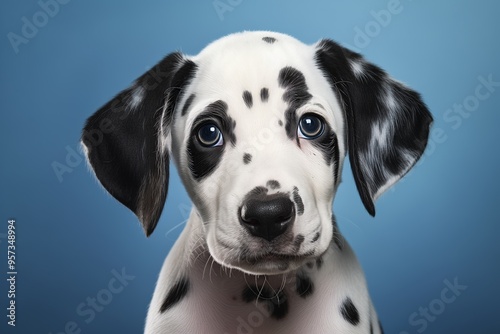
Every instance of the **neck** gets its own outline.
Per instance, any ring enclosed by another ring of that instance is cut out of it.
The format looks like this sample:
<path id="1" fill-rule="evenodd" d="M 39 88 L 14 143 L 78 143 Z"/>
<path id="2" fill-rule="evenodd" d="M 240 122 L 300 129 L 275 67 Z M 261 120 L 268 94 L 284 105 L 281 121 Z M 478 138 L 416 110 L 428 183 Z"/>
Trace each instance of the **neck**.
<path id="1" fill-rule="evenodd" d="M 195 294 L 201 296 L 206 300 L 211 300 L 213 306 L 218 304 L 233 310 L 243 308 L 266 310 L 267 315 L 271 318 L 280 319 L 287 315 L 291 304 L 297 302 L 305 302 L 309 296 L 313 294 L 316 281 L 321 279 L 325 273 L 321 274 L 322 263 L 336 253 L 333 242 L 327 252 L 320 257 L 305 263 L 299 268 L 285 273 L 273 275 L 253 275 L 234 268 L 228 268 L 216 262 L 209 252 L 206 244 L 202 244 L 195 248 L 190 247 L 190 254 L 184 254 L 190 258 L 187 276 L 190 278 L 190 284 Z M 197 236 L 198 242 L 203 239 Z M 191 236 L 195 234 L 190 231 Z"/>
<path id="2" fill-rule="evenodd" d="M 200 230 L 200 223 L 191 219 L 169 255 L 160 274 L 159 282 L 167 282 L 156 287 L 162 291 L 155 293 L 152 303 L 153 310 L 159 309 L 172 326 L 184 326 L 185 331 L 178 333 L 251 333 L 250 329 L 259 328 L 259 333 L 273 334 L 310 332 L 319 333 L 325 332 L 329 324 L 340 319 L 340 314 L 332 314 L 332 309 L 339 309 L 338 302 L 346 298 L 341 287 L 351 285 L 350 278 L 360 276 L 356 260 L 348 245 L 344 242 L 340 251 L 339 242 L 333 241 L 327 251 L 321 256 L 305 263 L 296 270 L 276 275 L 251 275 L 235 268 L 228 268 L 216 262 L 210 254 Z M 147 315 L 153 317 L 158 314 L 153 311 Z M 290 319 L 301 319 L 296 322 Z M 319 310 L 317 305 L 323 305 Z"/>

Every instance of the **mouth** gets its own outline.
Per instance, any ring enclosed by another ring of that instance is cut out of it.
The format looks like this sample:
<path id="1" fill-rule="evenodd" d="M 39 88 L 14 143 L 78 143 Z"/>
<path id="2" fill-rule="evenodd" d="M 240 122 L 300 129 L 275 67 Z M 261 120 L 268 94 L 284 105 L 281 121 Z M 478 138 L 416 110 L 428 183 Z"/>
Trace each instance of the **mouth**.
<path id="1" fill-rule="evenodd" d="M 263 262 L 267 262 L 296 261 L 301 261 L 311 256 L 313 252 L 306 254 L 301 255 L 293 254 L 284 254 L 272 252 L 267 253 L 258 255 L 255 255 L 245 259 L 248 263 L 257 264 Z"/>
<path id="2" fill-rule="evenodd" d="M 299 268 L 314 257 L 314 252 L 299 255 L 295 254 L 285 254 L 273 252 L 268 252 L 263 254 L 252 254 L 241 258 L 234 266 L 247 273 L 255 275 L 266 274 L 266 275 L 275 274 L 282 274 Z"/>

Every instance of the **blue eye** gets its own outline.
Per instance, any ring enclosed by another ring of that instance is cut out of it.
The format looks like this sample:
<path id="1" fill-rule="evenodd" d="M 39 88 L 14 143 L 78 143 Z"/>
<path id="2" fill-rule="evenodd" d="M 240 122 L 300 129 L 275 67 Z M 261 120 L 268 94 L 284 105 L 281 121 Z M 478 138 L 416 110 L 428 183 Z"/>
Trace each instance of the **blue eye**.
<path id="1" fill-rule="evenodd" d="M 319 117 L 313 114 L 306 114 L 302 116 L 299 122 L 298 133 L 298 137 L 306 139 L 315 139 L 322 135 L 324 131 L 324 121 Z"/>
<path id="2" fill-rule="evenodd" d="M 221 132 L 217 126 L 213 123 L 207 123 L 200 126 L 197 133 L 197 139 L 202 146 L 207 147 L 212 147 L 221 146 L 223 143 L 223 137 Z"/>

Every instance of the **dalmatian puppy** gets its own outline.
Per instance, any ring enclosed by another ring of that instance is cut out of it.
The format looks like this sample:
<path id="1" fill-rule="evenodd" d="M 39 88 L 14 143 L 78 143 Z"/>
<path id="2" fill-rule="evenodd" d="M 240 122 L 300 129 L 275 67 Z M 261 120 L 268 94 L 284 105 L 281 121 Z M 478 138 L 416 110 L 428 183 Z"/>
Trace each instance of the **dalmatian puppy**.
<path id="1" fill-rule="evenodd" d="M 432 117 L 418 94 L 357 54 L 328 39 L 307 45 L 287 35 L 271 32 L 243 32 L 224 37 L 210 44 L 195 57 L 172 52 L 88 119 L 83 131 L 82 142 L 88 161 L 98 180 L 110 194 L 136 214 L 148 236 L 153 232 L 159 220 L 167 196 L 170 156 L 193 203 L 193 209 L 183 231 L 164 262 L 147 315 L 145 333 L 221 334 L 232 333 L 318 333 L 383 333 L 375 309 L 370 299 L 363 272 L 353 252 L 339 231 L 332 209 L 332 202 L 340 182 L 343 163 L 347 153 L 362 202 L 371 215 L 375 214 L 374 201 L 413 167 L 426 147 Z"/>

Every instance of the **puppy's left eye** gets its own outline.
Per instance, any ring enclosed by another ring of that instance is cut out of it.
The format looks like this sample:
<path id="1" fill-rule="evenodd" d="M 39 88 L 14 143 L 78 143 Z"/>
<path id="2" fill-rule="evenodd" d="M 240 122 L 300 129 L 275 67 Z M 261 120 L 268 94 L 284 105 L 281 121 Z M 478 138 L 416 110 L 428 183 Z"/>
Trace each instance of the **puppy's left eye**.
<path id="1" fill-rule="evenodd" d="M 202 146 L 207 147 L 213 147 L 220 146 L 224 143 L 222 133 L 218 127 L 213 123 L 207 123 L 199 127 L 197 134 L 197 139 Z"/>
<path id="2" fill-rule="evenodd" d="M 298 136 L 301 138 L 312 140 L 310 139 L 315 139 L 321 136 L 324 130 L 324 122 L 322 118 L 313 114 L 308 113 L 302 116 L 299 122 L 298 131 Z"/>

